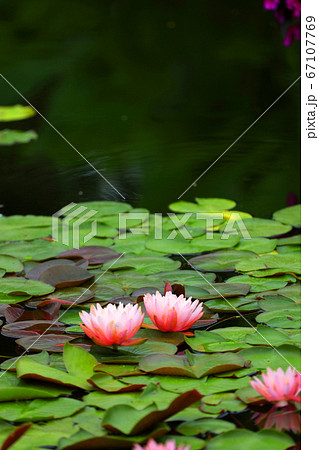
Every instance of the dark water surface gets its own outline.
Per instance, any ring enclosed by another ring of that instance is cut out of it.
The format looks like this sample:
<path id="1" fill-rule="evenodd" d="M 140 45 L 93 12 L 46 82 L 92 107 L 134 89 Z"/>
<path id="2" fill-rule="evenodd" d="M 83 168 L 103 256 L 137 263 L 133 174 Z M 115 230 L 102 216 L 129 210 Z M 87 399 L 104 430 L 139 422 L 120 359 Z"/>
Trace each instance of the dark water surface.
<path id="1" fill-rule="evenodd" d="M 133 205 L 146 207 L 153 211 L 166 211 L 168 206 L 299 76 L 299 43 L 285 49 L 276 19 L 262 7 L 262 1 L 146 0 L 127 1 L 114 0 L 23 2 L 15 3 L 5 0 L 0 5 L 1 29 L 4 46 L 0 56 L 2 73 Z M 289 193 L 300 194 L 299 115 L 300 87 L 297 83 L 244 137 L 229 150 L 199 182 L 184 195 L 183 200 L 192 200 L 196 197 L 224 197 L 236 200 L 240 209 L 265 217 L 286 204 Z M 1 148 L 0 182 L 2 214 L 50 214 L 71 202 L 122 198 L 38 115 L 31 120 L 4 125 L 19 129 L 35 129 L 40 136 L 37 141 L 24 145 Z M 5 105 L 25 103 L 4 81 L 0 80 L 0 104 Z"/>

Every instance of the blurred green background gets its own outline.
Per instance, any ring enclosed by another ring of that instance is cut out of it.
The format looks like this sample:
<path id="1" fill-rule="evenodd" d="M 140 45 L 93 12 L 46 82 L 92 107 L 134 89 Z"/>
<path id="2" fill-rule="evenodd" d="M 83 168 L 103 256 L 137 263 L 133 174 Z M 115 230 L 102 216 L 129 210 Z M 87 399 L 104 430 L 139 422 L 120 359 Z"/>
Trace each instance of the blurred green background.
<path id="1" fill-rule="evenodd" d="M 152 211 L 165 212 L 170 204 L 300 75 L 299 42 L 286 49 L 282 44 L 282 35 L 272 13 L 264 10 L 262 0 L 138 0 L 16 1 L 2 0 L 0 7 L 1 34 L 4 47 L 0 56 L 2 73 L 133 205 L 147 207 Z M 229 150 L 199 182 L 184 195 L 183 200 L 192 200 L 196 197 L 223 197 L 237 200 L 238 208 L 266 218 L 275 210 L 285 206 L 289 193 L 300 196 L 300 86 L 298 82 L 242 139 Z M 40 139 L 28 144 L 1 148 L 0 185 L 3 214 L 23 213 L 50 214 L 70 202 L 121 199 L 39 115 L 26 121 L 11 124 L 20 129 L 35 129 Z M 26 103 L 0 78 L 0 105 Z"/>

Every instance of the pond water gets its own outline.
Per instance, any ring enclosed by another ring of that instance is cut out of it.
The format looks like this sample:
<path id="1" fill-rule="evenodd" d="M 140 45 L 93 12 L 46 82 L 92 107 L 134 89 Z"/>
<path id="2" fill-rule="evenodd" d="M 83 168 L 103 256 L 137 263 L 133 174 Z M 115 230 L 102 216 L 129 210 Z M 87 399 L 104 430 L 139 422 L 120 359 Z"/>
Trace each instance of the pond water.
<path id="1" fill-rule="evenodd" d="M 157 1 L 141 0 L 133 2 L 95 0 L 88 2 L 71 0 L 62 4 L 52 1 L 40 3 L 32 0 L 13 10 L 11 2 L 1 1 L 2 28 L 6 39 L 7 51 L 0 56 L 3 74 L 134 206 L 142 206 L 154 211 L 166 211 L 168 204 L 175 201 L 185 190 L 299 75 L 299 43 L 287 48 L 282 45 L 282 37 L 276 21 L 262 6 L 262 2 L 250 1 L 207 2 L 203 0 Z M 269 217 L 272 212 L 285 206 L 289 195 L 300 195 L 299 142 L 299 83 L 297 83 L 248 133 L 225 154 L 199 182 L 184 195 L 183 200 L 192 200 L 196 197 L 223 197 L 236 199 L 239 208 L 262 217 Z M 0 182 L 2 214 L 51 214 L 70 202 L 97 200 L 121 200 L 119 196 L 39 115 L 29 120 L 9 125 L 19 129 L 35 129 L 40 138 L 30 144 L 1 148 Z M 0 80 L 1 105 L 25 103 L 4 81 Z"/>

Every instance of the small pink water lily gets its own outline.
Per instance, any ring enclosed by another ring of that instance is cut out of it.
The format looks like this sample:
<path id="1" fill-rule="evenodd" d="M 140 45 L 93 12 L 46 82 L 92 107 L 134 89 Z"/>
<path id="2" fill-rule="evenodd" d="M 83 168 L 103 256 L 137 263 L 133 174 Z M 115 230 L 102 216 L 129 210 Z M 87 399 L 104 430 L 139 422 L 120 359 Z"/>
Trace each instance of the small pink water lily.
<path id="1" fill-rule="evenodd" d="M 267 368 L 267 373 L 262 373 L 263 382 L 255 376 L 250 382 L 251 386 L 260 394 L 270 402 L 275 402 L 277 407 L 287 406 L 289 401 L 297 402 L 301 402 L 301 399 L 299 395 L 301 388 L 301 375 L 296 370 L 289 366 L 285 373 L 282 368 L 274 370 Z"/>
<path id="2" fill-rule="evenodd" d="M 134 305 L 129 304 L 125 306 L 120 302 L 117 308 L 115 304 L 109 304 L 103 309 L 99 303 L 96 307 L 93 304 L 90 309 L 90 313 L 83 311 L 80 313 L 80 317 L 84 325 L 80 324 L 82 329 L 88 337 L 92 339 L 95 343 L 104 346 L 109 346 L 113 344 L 120 345 L 133 345 L 141 342 L 141 339 L 131 339 L 137 332 L 141 326 L 143 321 L 144 315 L 138 305 Z"/>
<path id="3" fill-rule="evenodd" d="M 167 332 L 174 332 L 184 331 L 190 328 L 196 321 L 202 317 L 203 313 L 202 309 L 203 307 L 202 303 L 199 304 L 199 300 L 192 301 L 192 296 L 188 300 L 182 295 L 177 296 L 170 291 L 166 291 L 163 297 L 158 290 L 155 295 L 149 294 L 149 293 L 144 296 L 144 304 L 148 315 L 153 323 L 160 331 Z"/>
<path id="4" fill-rule="evenodd" d="M 177 446 L 175 440 L 170 440 L 165 442 L 167 443 L 163 444 L 160 444 L 156 443 L 153 439 L 150 439 L 146 445 L 147 446 L 143 447 L 137 444 L 134 444 L 133 449 L 134 450 L 190 450 L 190 446 L 185 446 L 181 445 Z"/>

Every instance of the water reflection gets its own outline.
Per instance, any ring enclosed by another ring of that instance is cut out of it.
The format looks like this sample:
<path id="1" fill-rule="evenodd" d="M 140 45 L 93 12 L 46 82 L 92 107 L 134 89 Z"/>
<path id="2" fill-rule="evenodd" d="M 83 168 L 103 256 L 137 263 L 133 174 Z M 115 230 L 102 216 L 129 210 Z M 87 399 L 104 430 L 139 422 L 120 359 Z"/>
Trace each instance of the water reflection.
<path id="1" fill-rule="evenodd" d="M 7 53 L 0 56 L 4 74 L 133 205 L 146 207 L 153 211 L 166 211 L 167 204 L 175 200 L 299 75 L 299 44 L 284 49 L 276 22 L 263 9 L 261 3 L 250 0 L 240 5 L 234 0 L 228 2 L 139 0 L 135 3 L 118 1 L 81 3 L 70 0 L 62 12 L 57 2 L 49 1 L 40 6 L 33 0 L 13 10 L 11 2 L 4 0 L 1 6 L 2 17 L 10 19 L 3 27 L 7 37 Z M 283 206 L 289 193 L 299 194 L 299 86 L 296 85 L 184 196 L 185 201 L 197 197 L 219 196 L 236 199 L 240 208 L 265 217 Z M 0 186 L 4 214 L 23 213 L 50 214 L 69 202 L 120 198 L 39 116 L 18 127 L 35 128 L 40 136 L 38 141 L 22 146 L 1 149 Z M 13 104 L 21 101 L 8 86 L 0 82 L 2 104 Z"/>

